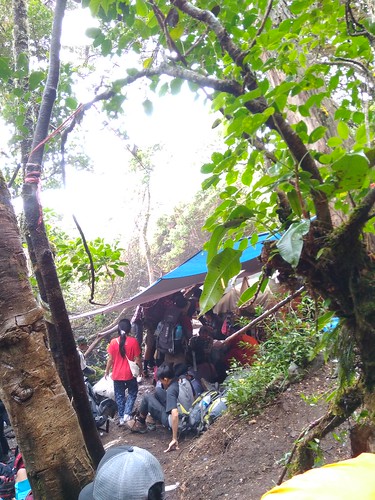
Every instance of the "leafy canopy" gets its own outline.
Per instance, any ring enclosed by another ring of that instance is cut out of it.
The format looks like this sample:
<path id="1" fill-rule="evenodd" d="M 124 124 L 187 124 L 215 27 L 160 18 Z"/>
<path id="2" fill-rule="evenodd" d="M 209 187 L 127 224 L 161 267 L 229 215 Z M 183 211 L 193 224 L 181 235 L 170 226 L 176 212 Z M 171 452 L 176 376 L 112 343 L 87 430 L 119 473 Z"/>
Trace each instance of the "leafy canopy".
<path id="1" fill-rule="evenodd" d="M 243 236 L 250 221 L 255 224 L 257 231 L 273 231 L 280 225 L 280 197 L 287 201 L 287 214 L 281 220 L 288 225 L 316 215 L 321 222 L 328 223 L 328 203 L 349 214 L 348 194 L 354 207 L 367 192 L 372 181 L 373 149 L 373 107 L 369 101 L 374 88 L 374 28 L 370 21 L 370 10 L 366 3 L 345 4 L 337 0 L 324 0 L 320 2 L 294 0 L 288 4 L 245 1 L 203 2 L 189 3 L 185 1 L 159 2 L 138 0 L 134 3 L 105 0 L 85 0 L 83 4 L 102 20 L 100 28 L 88 30 L 95 46 L 100 48 L 103 55 L 122 57 L 131 50 L 138 54 L 138 66 L 127 70 L 128 76 L 113 83 L 114 97 L 119 103 L 126 86 L 139 78 L 147 77 L 156 96 L 178 92 L 185 80 L 193 91 L 202 90 L 212 102 L 213 109 L 222 111 L 222 123 L 226 150 L 212 154 L 211 162 L 201 168 L 208 175 L 203 187 L 224 185 L 220 195 L 221 202 L 204 227 L 214 234 L 207 248 L 215 260 L 209 263 L 209 276 L 212 269 L 219 269 L 219 278 L 214 288 L 219 295 L 230 274 L 238 272 L 240 250 L 226 249 L 226 255 L 214 257 L 225 240 L 234 241 Z M 205 291 L 202 298 L 202 309 L 210 307 L 214 300 Z M 293 246 L 291 260 L 298 265 L 298 251 Z M 146 112 L 152 112 L 152 99 L 147 99 Z M 372 225 L 365 229 L 374 231 Z"/>

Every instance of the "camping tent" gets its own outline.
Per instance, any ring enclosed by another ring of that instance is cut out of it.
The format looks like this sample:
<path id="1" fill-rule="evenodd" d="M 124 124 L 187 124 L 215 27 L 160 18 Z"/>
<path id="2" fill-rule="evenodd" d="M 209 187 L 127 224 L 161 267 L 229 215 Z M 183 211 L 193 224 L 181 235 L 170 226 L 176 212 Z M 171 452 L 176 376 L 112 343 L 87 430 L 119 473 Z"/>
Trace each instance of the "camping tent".
<path id="1" fill-rule="evenodd" d="M 122 301 L 115 304 L 90 311 L 70 317 L 73 320 L 122 309 L 126 307 L 131 307 L 151 301 L 204 282 L 207 272 L 207 252 L 202 250 L 173 270 L 160 278 L 147 288 L 131 298 Z M 253 246 L 248 238 L 248 247 L 244 250 L 240 259 L 241 265 L 241 272 L 239 276 L 248 276 L 257 273 L 261 270 L 262 265 L 259 259 L 263 245 L 266 240 L 274 240 L 279 236 L 268 233 L 259 233 L 257 243 Z M 233 248 L 238 249 L 240 242 L 236 242 Z"/>

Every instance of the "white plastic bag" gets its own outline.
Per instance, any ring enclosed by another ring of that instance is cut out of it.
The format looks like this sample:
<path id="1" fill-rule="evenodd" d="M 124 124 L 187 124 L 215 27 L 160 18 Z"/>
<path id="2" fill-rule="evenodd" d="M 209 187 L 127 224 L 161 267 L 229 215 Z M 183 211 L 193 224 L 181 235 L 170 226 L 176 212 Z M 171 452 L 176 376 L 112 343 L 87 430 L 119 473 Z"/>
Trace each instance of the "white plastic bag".
<path id="1" fill-rule="evenodd" d="M 111 374 L 108 374 L 110 375 L 106 378 L 103 376 L 99 381 L 94 384 L 93 389 L 95 393 L 95 394 L 115 400 L 114 390 L 114 386 Z"/>

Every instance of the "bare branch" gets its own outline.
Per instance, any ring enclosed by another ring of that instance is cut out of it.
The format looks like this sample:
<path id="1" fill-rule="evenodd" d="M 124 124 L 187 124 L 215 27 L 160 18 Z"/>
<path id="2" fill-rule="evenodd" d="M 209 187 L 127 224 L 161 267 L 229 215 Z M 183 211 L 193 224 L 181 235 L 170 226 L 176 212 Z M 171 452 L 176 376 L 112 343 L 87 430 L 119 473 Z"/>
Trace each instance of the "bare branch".
<path id="1" fill-rule="evenodd" d="M 358 21 L 355 17 L 352 9 L 350 0 L 346 0 L 345 5 L 345 15 L 348 34 L 351 36 L 364 36 L 369 40 L 371 44 L 375 44 L 375 36 L 370 33 L 363 24 Z"/>

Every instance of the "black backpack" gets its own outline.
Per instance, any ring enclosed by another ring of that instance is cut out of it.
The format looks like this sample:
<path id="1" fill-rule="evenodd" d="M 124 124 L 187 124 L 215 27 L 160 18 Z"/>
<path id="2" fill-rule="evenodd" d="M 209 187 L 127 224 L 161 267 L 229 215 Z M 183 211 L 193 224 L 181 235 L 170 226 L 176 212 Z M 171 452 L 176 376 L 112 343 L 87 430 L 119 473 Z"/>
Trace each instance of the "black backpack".
<path id="1" fill-rule="evenodd" d="M 156 347 L 160 353 L 165 353 L 176 354 L 183 351 L 184 335 L 182 326 L 179 322 L 181 313 L 181 309 L 176 306 L 170 306 L 165 313 L 164 317 L 158 324 L 155 332 L 156 338 Z"/>
<path id="2" fill-rule="evenodd" d="M 117 406 L 116 402 L 109 398 L 106 398 L 100 401 L 98 396 L 95 393 L 89 381 L 85 377 L 85 383 L 88 397 L 91 408 L 97 429 L 104 430 L 108 433 L 109 431 L 109 417 L 112 419 L 117 411 Z"/>

